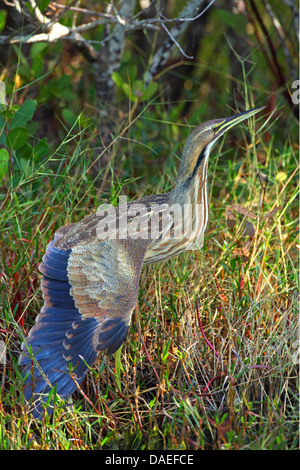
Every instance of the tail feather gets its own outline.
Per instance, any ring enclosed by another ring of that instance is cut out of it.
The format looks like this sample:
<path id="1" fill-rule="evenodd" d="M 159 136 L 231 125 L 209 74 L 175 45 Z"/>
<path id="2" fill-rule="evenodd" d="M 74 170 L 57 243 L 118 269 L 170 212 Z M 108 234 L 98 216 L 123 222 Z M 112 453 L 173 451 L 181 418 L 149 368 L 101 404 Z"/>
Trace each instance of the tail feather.
<path id="1" fill-rule="evenodd" d="M 32 402 L 34 416 L 39 418 L 43 410 L 43 404 L 48 401 L 49 392 L 55 386 L 59 397 L 68 398 L 82 382 L 90 366 L 94 363 L 98 350 L 106 350 L 109 355 L 117 351 L 125 339 L 128 331 L 131 314 L 136 302 L 138 285 L 135 274 L 121 273 L 120 278 L 117 273 L 110 275 L 110 262 L 102 270 L 101 263 L 94 265 L 93 257 L 86 256 L 87 265 L 84 272 L 80 271 L 81 258 L 74 265 L 74 253 L 70 250 L 58 250 L 51 241 L 39 269 L 43 274 L 41 282 L 44 304 L 34 326 L 22 346 L 23 351 L 19 360 L 20 365 L 24 365 L 25 382 L 24 393 L 25 399 Z M 108 287 L 106 283 L 116 277 L 119 281 Z M 108 259 L 113 252 L 105 245 Z M 118 253 L 124 257 L 124 249 L 114 254 L 116 259 Z M 91 276 L 89 262 L 93 267 L 93 276 Z M 132 291 L 132 282 L 137 291 Z M 50 402 L 48 411 L 51 411 L 52 403 Z"/>
<path id="2" fill-rule="evenodd" d="M 129 328 L 124 321 L 119 321 L 121 319 L 117 318 L 113 320 L 108 320 L 104 323 L 103 328 L 98 335 L 98 342 L 99 344 L 97 348 L 99 350 L 103 350 L 107 348 L 108 354 L 112 354 L 119 349 L 119 348 L 124 341 L 126 337 Z"/>
<path id="3" fill-rule="evenodd" d="M 95 333 L 99 327 L 99 323 L 93 318 L 84 319 L 79 312 L 70 293 L 70 286 L 67 275 L 68 252 L 59 251 L 50 243 L 40 268 L 43 275 L 42 286 L 45 303 L 34 325 L 22 347 L 23 351 L 19 361 L 20 365 L 24 365 L 24 373 L 27 377 L 25 383 L 24 392 L 25 400 L 32 401 L 34 417 L 39 417 L 43 411 L 43 403 L 47 401 L 49 393 L 54 385 L 56 385 L 57 395 L 67 399 L 76 389 L 78 384 L 82 382 L 88 370 L 88 365 L 92 365 L 95 360 L 97 352 L 94 347 L 93 338 Z M 51 402 L 47 411 L 51 412 Z M 72 366 L 72 374 L 70 370 L 70 362 Z"/>

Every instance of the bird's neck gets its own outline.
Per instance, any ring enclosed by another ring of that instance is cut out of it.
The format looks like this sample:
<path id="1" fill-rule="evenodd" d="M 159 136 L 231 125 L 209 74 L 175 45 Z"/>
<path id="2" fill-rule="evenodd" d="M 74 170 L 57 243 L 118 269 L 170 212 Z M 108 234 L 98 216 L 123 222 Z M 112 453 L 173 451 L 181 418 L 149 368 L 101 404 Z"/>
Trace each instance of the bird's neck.
<path id="1" fill-rule="evenodd" d="M 186 166 L 184 161 L 180 166 L 175 187 L 172 193 L 171 199 L 175 203 L 180 203 L 181 205 L 188 204 L 202 204 L 206 202 L 207 196 L 207 172 L 209 156 L 211 145 L 209 145 L 202 149 L 202 150 L 197 158 L 195 158 L 195 165 L 186 172 Z"/>

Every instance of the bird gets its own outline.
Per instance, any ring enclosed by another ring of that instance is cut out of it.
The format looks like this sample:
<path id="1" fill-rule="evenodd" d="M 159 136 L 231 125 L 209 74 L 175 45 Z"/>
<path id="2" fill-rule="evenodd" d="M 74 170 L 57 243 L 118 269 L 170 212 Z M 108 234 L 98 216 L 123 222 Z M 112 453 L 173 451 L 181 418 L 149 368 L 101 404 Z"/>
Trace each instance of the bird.
<path id="1" fill-rule="evenodd" d="M 46 409 L 49 414 L 54 410 L 49 394 L 54 386 L 59 397 L 67 400 L 83 381 L 89 369 L 94 363 L 100 350 L 110 355 L 115 353 L 124 342 L 128 332 L 133 311 L 137 303 L 140 275 L 142 266 L 167 260 L 195 247 L 201 247 L 209 216 L 207 172 L 211 148 L 220 137 L 234 126 L 262 110 L 263 105 L 226 118 L 210 120 L 195 127 L 185 143 L 174 188 L 168 193 L 156 194 L 115 206 L 104 206 L 80 221 L 63 226 L 56 231 L 54 238 L 48 245 L 39 268 L 41 274 L 41 289 L 44 303 L 34 325 L 22 343 L 19 363 L 23 370 L 24 380 L 24 396 L 34 417 L 41 418 Z"/>

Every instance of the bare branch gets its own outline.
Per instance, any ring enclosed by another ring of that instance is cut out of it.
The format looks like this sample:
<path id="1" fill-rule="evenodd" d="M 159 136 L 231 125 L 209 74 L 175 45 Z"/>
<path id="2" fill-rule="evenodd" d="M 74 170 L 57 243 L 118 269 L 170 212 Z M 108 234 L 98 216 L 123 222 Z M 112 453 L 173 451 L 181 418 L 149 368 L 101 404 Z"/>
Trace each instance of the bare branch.
<path id="1" fill-rule="evenodd" d="M 164 20 L 158 19 L 159 23 L 164 23 L 177 21 L 179 22 L 183 22 L 187 21 L 188 22 L 192 22 L 194 21 L 203 15 L 210 7 L 214 2 L 216 0 L 211 0 L 211 1 L 204 10 L 202 10 L 199 14 L 194 17 L 190 17 L 190 15 L 194 12 L 190 10 L 187 14 L 183 14 L 176 18 L 170 19 L 164 18 Z M 182 14 L 185 10 L 189 10 L 190 4 L 189 4 L 182 10 Z M 199 8 L 202 2 L 200 0 L 198 7 L 194 7 L 194 11 Z"/>
<path id="2" fill-rule="evenodd" d="M 163 22 L 162 25 L 163 28 L 167 33 L 171 39 L 176 45 L 180 51 L 184 56 L 185 57 L 189 59 L 193 59 L 193 57 L 192 56 L 188 56 L 183 50 L 176 40 L 172 34 L 165 25 Z"/>
<path id="3" fill-rule="evenodd" d="M 34 0 L 28 0 L 28 2 L 32 8 L 33 10 L 34 16 L 37 21 L 42 24 L 47 24 L 51 22 L 51 20 L 44 15 L 42 13 Z"/>
<path id="4" fill-rule="evenodd" d="M 51 28 L 48 33 L 43 33 L 25 36 L 0 36 L 0 44 L 11 44 L 22 43 L 27 44 L 39 42 L 56 42 L 57 40 L 66 38 L 69 34 L 69 29 L 66 27 L 56 22 Z"/>
<path id="5" fill-rule="evenodd" d="M 292 13 L 293 18 L 294 26 L 295 33 L 299 41 L 300 38 L 299 33 L 299 11 L 297 7 L 297 3 L 299 3 L 292 0 L 283 0 L 283 4 L 284 2 L 290 9 Z"/>
<path id="6" fill-rule="evenodd" d="M 169 58 L 174 48 L 178 48 L 182 55 L 188 59 L 193 58 L 184 51 L 179 43 L 180 38 L 186 29 L 189 23 L 199 18 L 215 1 L 211 0 L 203 11 L 199 11 L 204 0 L 188 0 L 178 17 L 171 19 L 165 18 L 159 11 L 154 18 L 140 19 L 140 13 L 133 16 L 136 0 L 123 0 L 118 12 L 109 4 L 110 9 L 104 13 L 100 13 L 81 8 L 77 5 L 76 0 L 72 1 L 66 6 L 52 1 L 51 5 L 61 10 L 59 14 L 49 17 L 43 14 L 39 8 L 37 0 L 15 0 L 14 4 L 17 10 L 30 19 L 33 31 L 29 34 L 0 35 L 0 44 L 14 44 L 18 43 L 31 44 L 38 42 L 54 43 L 61 40 L 71 41 L 95 67 L 96 86 L 105 102 L 107 97 L 111 96 L 110 90 L 114 88 L 112 77 L 113 72 L 118 69 L 125 44 L 126 32 L 130 30 L 148 29 L 157 30 L 163 28 L 167 35 L 165 42 L 155 54 L 145 79 L 146 86 L 152 81 L 159 68 L 163 67 Z M 66 10 L 85 13 L 91 15 L 91 20 L 84 24 L 76 25 L 75 15 L 72 28 L 62 25 L 59 21 Z M 114 25 L 112 31 L 107 33 L 102 41 L 87 40 L 81 34 L 100 25 Z M 99 53 L 93 47 L 93 43 L 99 43 L 102 47 Z M 176 23 L 170 28 L 166 25 L 170 23 Z M 28 10 L 27 4 L 31 6 L 32 12 Z"/>
<path id="7" fill-rule="evenodd" d="M 274 26 L 276 30 L 279 37 L 280 42 L 286 58 L 287 63 L 291 72 L 291 74 L 295 79 L 297 75 L 296 70 L 294 66 L 292 58 L 285 40 L 285 35 L 282 26 L 279 21 L 278 17 L 275 14 L 271 6 L 268 2 L 269 1 L 265 0 L 264 2 L 266 9 L 268 12 L 272 20 Z"/>
<path id="8" fill-rule="evenodd" d="M 194 11 L 199 9 L 203 1 L 195 0 L 190 0 L 185 6 L 176 20 L 178 21 L 170 31 L 165 27 L 164 23 L 165 22 L 173 21 L 175 20 L 164 20 L 160 23 L 167 32 L 169 37 L 157 51 L 154 56 L 151 65 L 144 78 L 145 86 L 148 86 L 160 68 L 164 66 L 173 52 L 174 46 L 178 47 L 185 57 L 192 59 L 192 57 L 187 56 L 177 42 L 188 26 L 188 22 L 196 19 L 203 15 L 214 2 L 214 0 L 211 1 L 208 6 L 195 17 L 190 17 Z"/>
<path id="9" fill-rule="evenodd" d="M 177 40 L 183 28 L 176 26 L 170 30 L 165 26 L 166 23 L 175 22 L 181 23 L 186 22 L 193 21 L 198 18 L 210 7 L 214 0 L 212 0 L 204 10 L 194 17 L 190 17 L 191 13 L 199 7 L 199 1 L 191 0 L 183 10 L 184 15 L 173 19 L 164 18 L 159 14 L 157 17 L 144 20 L 134 20 L 132 17 L 123 15 L 121 10 L 113 14 L 105 13 L 100 13 L 70 5 L 64 6 L 52 1 L 52 5 L 65 11 L 69 9 L 73 11 L 86 13 L 95 16 L 100 16 L 100 18 L 71 28 L 62 25 L 56 20 L 46 17 L 39 9 L 34 0 L 29 0 L 29 3 L 33 10 L 35 20 L 47 31 L 42 33 L 37 34 L 8 36 L 0 36 L 0 44 L 30 43 L 41 42 L 55 42 L 61 39 L 67 39 L 73 42 L 77 39 L 90 45 L 92 41 L 88 41 L 76 33 L 88 31 L 98 26 L 111 23 L 117 25 L 121 25 L 124 30 L 138 30 L 142 29 L 157 30 L 162 26 L 172 41 L 179 49 L 182 54 L 188 58 L 192 58 L 184 53 Z M 102 41 L 97 41 L 98 44 L 105 44 L 106 40 Z M 198 4 L 196 8 L 194 4 Z M 185 12 L 189 9 L 189 13 Z M 19 4 L 20 11 L 22 10 Z"/>
<path id="10" fill-rule="evenodd" d="M 97 98 L 97 102 L 103 113 L 105 113 L 105 105 L 103 108 L 103 104 L 109 102 L 113 99 L 114 91 L 114 84 L 112 77 L 113 72 L 119 68 L 125 44 L 126 31 L 125 27 L 127 20 L 132 17 L 135 5 L 135 0 L 123 1 L 119 12 L 115 12 L 115 16 L 118 20 L 118 24 L 116 24 L 112 32 L 109 36 L 109 39 L 99 52 L 97 62 L 94 63 L 94 73 L 96 82 Z"/>

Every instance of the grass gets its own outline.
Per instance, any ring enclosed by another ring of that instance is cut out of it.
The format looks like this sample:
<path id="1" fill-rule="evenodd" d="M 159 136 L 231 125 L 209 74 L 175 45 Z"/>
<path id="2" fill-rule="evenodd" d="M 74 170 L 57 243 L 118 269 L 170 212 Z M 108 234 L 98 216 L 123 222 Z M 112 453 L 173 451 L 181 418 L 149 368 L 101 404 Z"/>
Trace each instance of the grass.
<path id="1" fill-rule="evenodd" d="M 0 338 L 6 347 L 6 363 L 0 364 L 1 381 L 0 408 L 0 449 L 292 449 L 298 447 L 297 305 L 298 291 L 297 225 L 298 163 L 297 147 L 287 139 L 283 142 L 272 138 L 272 130 L 261 127 L 261 119 L 236 132 L 234 140 L 228 135 L 212 152 L 209 174 L 211 198 L 211 216 L 202 251 L 188 252 L 168 262 L 144 268 L 141 275 L 139 299 L 127 340 L 115 357 L 100 356 L 79 390 L 73 396 L 71 408 L 57 398 L 54 416 L 45 415 L 40 423 L 27 414 L 22 393 L 22 375 L 17 362 L 22 338 L 30 328 L 42 305 L 37 266 L 56 229 L 65 223 L 78 220 L 108 199 L 114 201 L 120 193 L 139 197 L 153 192 L 154 181 L 165 191 L 174 183 L 176 156 L 168 157 L 168 144 L 179 133 L 175 126 L 166 125 L 161 137 L 166 146 L 161 149 L 165 178 L 155 179 L 156 166 L 147 171 L 142 181 L 131 165 L 141 149 L 135 138 L 115 140 L 113 155 L 126 154 L 121 168 L 114 166 L 113 177 L 100 181 L 90 167 L 93 157 L 86 131 L 74 129 L 59 148 L 40 164 L 28 162 L 27 169 L 4 181 L 1 197 L 1 313 Z M 142 155 L 148 153 L 153 127 L 149 126 L 149 139 L 142 147 Z M 182 137 L 175 155 L 180 155 L 188 129 Z M 147 128 L 147 118 L 142 124 Z"/>

